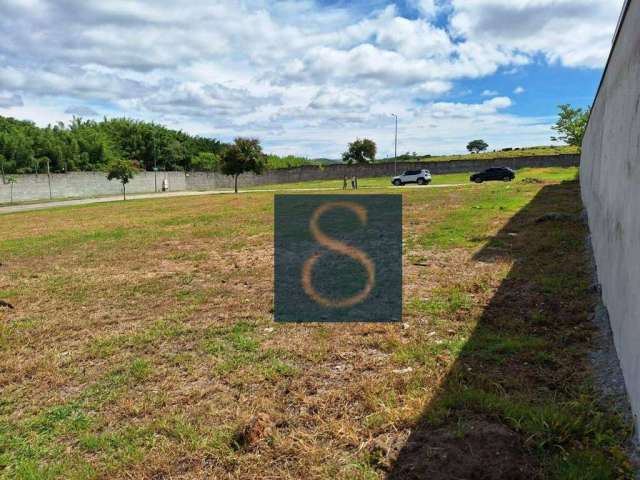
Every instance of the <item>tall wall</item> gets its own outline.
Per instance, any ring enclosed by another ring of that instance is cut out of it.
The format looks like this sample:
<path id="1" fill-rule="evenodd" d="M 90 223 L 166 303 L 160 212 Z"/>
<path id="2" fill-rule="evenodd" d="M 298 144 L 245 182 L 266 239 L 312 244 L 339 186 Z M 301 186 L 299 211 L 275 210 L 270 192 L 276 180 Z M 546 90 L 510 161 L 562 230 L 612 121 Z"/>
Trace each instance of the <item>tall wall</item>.
<path id="1" fill-rule="evenodd" d="M 116 180 L 108 181 L 104 172 L 72 172 L 65 174 L 51 174 L 50 183 L 49 178 L 46 174 L 15 175 L 16 181 L 13 185 L 13 202 L 50 199 L 50 184 L 52 198 L 87 197 L 122 194 L 122 184 Z M 154 172 L 141 172 L 132 179 L 126 186 L 127 193 L 133 193 L 154 192 L 156 177 Z M 183 172 L 166 172 L 170 190 L 186 190 L 185 176 Z M 0 180 L 0 203 L 9 202 L 11 197 L 11 184 L 4 184 Z M 157 179 L 158 190 L 161 189 L 162 181 L 165 177 L 165 172 L 157 172 Z"/>
<path id="2" fill-rule="evenodd" d="M 395 168 L 394 163 L 381 163 L 370 165 L 333 165 L 322 168 L 311 166 L 267 171 L 263 175 L 245 174 L 239 177 L 239 186 L 244 188 L 252 186 L 315 180 L 341 179 L 345 176 L 356 175 L 360 177 L 393 176 Z M 398 162 L 397 167 L 398 173 L 408 169 L 425 168 L 436 174 L 475 171 L 495 166 L 506 166 L 516 169 L 524 167 L 575 166 L 579 163 L 579 155 L 557 155 L 555 156 L 539 156 L 494 160 L 456 160 L 444 162 Z M 121 184 L 115 180 L 110 182 L 102 172 L 74 172 L 66 174 L 52 174 L 50 179 L 51 185 L 51 197 L 56 198 L 85 197 L 122 194 Z M 233 178 L 216 173 L 192 172 L 166 172 L 169 183 L 169 190 L 175 191 L 186 190 L 210 190 L 233 187 Z M 16 182 L 13 186 L 13 202 L 49 199 L 50 195 L 48 175 L 16 175 Z M 127 193 L 141 193 L 154 192 L 156 175 L 152 172 L 140 172 L 127 186 Z M 0 203 L 10 202 L 11 185 L 0 183 Z M 157 172 L 158 189 L 160 189 L 165 173 Z"/>
<path id="3" fill-rule="evenodd" d="M 583 202 L 587 210 L 599 281 L 601 285 L 603 300 L 608 310 L 615 343 L 631 403 L 636 419 L 640 416 L 640 0 L 629 0 L 619 24 L 617 36 L 595 101 L 583 144 L 580 174 Z"/>
<path id="4" fill-rule="evenodd" d="M 239 186 L 244 188 L 256 185 L 264 185 L 315 180 L 336 180 L 355 175 L 361 178 L 372 177 L 393 176 L 396 169 L 395 163 L 378 163 L 366 165 L 352 165 L 338 164 L 319 168 L 315 166 L 306 166 L 289 169 L 281 169 L 268 171 L 261 175 L 247 174 L 240 176 L 238 182 Z M 565 167 L 579 165 L 579 155 L 565 154 L 563 155 L 521 157 L 492 160 L 454 160 L 443 162 L 398 162 L 397 167 L 398 174 L 408 169 L 428 169 L 434 174 L 456 173 L 482 170 L 486 168 L 500 166 L 513 168 L 558 166 Z M 233 178 L 214 173 L 191 172 L 187 178 L 187 188 L 191 190 L 204 190 L 233 187 Z"/>

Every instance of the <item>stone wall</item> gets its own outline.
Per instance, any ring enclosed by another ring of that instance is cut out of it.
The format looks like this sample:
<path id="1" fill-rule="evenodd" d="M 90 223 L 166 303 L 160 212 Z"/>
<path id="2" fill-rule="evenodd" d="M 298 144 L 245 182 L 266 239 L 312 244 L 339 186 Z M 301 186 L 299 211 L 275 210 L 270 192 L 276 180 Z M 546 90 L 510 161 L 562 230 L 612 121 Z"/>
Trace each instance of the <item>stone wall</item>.
<path id="1" fill-rule="evenodd" d="M 358 178 L 387 176 L 391 178 L 396 170 L 394 163 L 380 163 L 368 165 L 350 165 L 339 164 L 322 167 L 306 166 L 290 169 L 270 170 L 261 175 L 247 174 L 240 176 L 238 182 L 239 187 L 245 188 L 257 185 L 265 185 L 316 180 L 339 180 L 345 176 L 350 177 L 357 174 Z M 579 165 L 579 155 L 563 154 L 564 155 L 520 157 L 494 160 L 455 160 L 443 162 L 398 162 L 397 167 L 398 174 L 411 169 L 428 169 L 433 174 L 440 174 L 478 171 L 486 168 L 499 166 L 510 167 L 516 169 L 526 167 L 548 167 L 552 166 L 565 167 Z M 233 179 L 216 173 L 190 172 L 187 178 L 187 189 L 192 190 L 204 190 L 233 187 Z"/>
<path id="2" fill-rule="evenodd" d="M 640 81 L 640 0 L 630 0 L 625 7 L 616 38 L 593 108 L 583 143 L 580 177 L 583 202 L 587 211 L 591 237 L 603 299 L 608 311 L 615 344 L 623 372 L 632 408 L 637 420 L 640 413 Z"/>
<path id="3" fill-rule="evenodd" d="M 13 186 L 13 202 L 41 200 L 56 198 L 89 197 L 122 194 L 122 185 L 117 181 L 108 181 L 104 172 L 75 172 L 67 174 L 33 175 L 15 175 L 17 181 Z M 390 177 L 394 175 L 395 167 L 393 163 L 380 163 L 369 165 L 349 165 L 338 164 L 324 167 L 310 166 L 289 169 L 269 170 L 262 175 L 246 174 L 240 176 L 238 184 L 243 188 L 259 185 L 298 182 L 312 180 L 336 180 L 355 175 L 361 178 L 386 176 Z M 542 156 L 522 157 L 494 160 L 456 160 L 444 162 L 398 162 L 397 173 L 410 169 L 427 168 L 434 174 L 454 173 L 476 171 L 494 166 L 506 166 L 516 169 L 524 167 L 577 166 L 579 162 L 579 155 L 558 155 L 554 156 Z M 166 174 L 169 182 L 169 191 L 191 190 L 211 190 L 233 187 L 233 178 L 216 173 L 194 172 L 157 172 L 157 185 L 159 191 Z M 143 193 L 154 192 L 156 175 L 152 172 L 140 172 L 127 186 L 127 193 Z M 10 185 L 0 183 L 0 203 L 10 202 Z"/>
<path id="4" fill-rule="evenodd" d="M 90 197 L 122 194 L 122 185 L 118 180 L 108 181 L 104 172 L 72 172 L 65 174 L 51 174 L 50 178 L 45 174 L 14 175 L 16 181 L 13 185 L 13 202 L 40 200 L 55 198 Z M 127 193 L 141 193 L 154 192 L 156 176 L 155 172 L 141 172 L 132 179 L 126 186 Z M 166 172 L 170 190 L 186 190 L 185 176 L 183 172 Z M 0 203 L 10 202 L 11 190 L 11 185 L 0 182 Z M 157 190 L 161 189 L 162 181 L 165 177 L 165 172 L 157 172 Z"/>

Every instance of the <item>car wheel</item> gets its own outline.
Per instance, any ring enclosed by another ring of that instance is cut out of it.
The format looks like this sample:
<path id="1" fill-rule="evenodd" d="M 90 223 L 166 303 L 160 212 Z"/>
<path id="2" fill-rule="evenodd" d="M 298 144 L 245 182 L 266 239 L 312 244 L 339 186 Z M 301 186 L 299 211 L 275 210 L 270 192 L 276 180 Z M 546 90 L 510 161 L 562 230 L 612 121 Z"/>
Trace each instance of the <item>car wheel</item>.
<path id="1" fill-rule="evenodd" d="M 397 186 L 401 186 L 402 184 L 403 183 L 399 180 L 395 180 L 391 183 L 393 183 L 393 185 Z"/>
<path id="2" fill-rule="evenodd" d="M 507 176 L 503 178 L 503 181 L 507 182 L 511 181 L 511 178 L 508 176 Z"/>
<path id="3" fill-rule="evenodd" d="M 473 181 L 476 183 L 481 183 L 484 181 L 480 178 L 475 178 Z"/>
<path id="4" fill-rule="evenodd" d="M 425 185 L 425 179 L 421 178 L 420 178 L 418 179 L 417 180 L 417 184 L 420 185 Z"/>

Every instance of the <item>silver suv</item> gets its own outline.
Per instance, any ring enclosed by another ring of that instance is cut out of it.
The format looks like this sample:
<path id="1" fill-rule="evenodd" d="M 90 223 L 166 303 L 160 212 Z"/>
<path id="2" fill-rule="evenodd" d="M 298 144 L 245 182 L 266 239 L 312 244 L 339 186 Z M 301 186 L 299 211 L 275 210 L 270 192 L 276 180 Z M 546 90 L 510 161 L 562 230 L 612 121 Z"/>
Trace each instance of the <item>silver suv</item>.
<path id="1" fill-rule="evenodd" d="M 429 170 L 424 169 L 420 170 L 412 170 L 406 171 L 402 174 L 398 176 L 393 177 L 392 184 L 396 186 L 400 186 L 409 183 L 416 183 L 419 185 L 426 185 L 431 183 L 432 177 Z"/>

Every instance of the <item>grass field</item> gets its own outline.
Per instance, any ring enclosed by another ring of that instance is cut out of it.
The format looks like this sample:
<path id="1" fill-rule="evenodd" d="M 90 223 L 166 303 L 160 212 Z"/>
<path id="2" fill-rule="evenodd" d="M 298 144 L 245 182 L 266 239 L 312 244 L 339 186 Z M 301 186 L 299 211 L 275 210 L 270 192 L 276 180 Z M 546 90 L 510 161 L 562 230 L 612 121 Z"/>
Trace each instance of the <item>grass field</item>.
<path id="1" fill-rule="evenodd" d="M 631 477 L 624 446 L 631 433 L 621 420 L 599 402 L 593 388 L 587 355 L 594 330 L 588 318 L 593 302 L 583 246 L 586 230 L 576 216 L 581 210 L 575 169 L 530 169 L 512 183 L 495 182 L 464 188 L 401 188 L 404 204 L 404 316 L 402 324 L 275 324 L 273 320 L 273 192 L 118 202 L 3 215 L 0 245 L 0 298 L 15 308 L 0 308 L 0 478 L 40 479 L 141 478 L 314 478 L 331 479 L 422 478 L 607 479 Z M 535 222 L 550 211 L 571 214 L 556 220 Z M 361 186 L 382 187 L 372 180 L 362 179 Z"/>
<path id="2" fill-rule="evenodd" d="M 579 148 L 574 146 L 542 146 L 536 147 L 521 148 L 504 151 L 488 151 L 475 154 L 441 155 L 436 155 L 428 157 L 420 156 L 415 157 L 415 161 L 438 161 L 461 160 L 476 160 L 480 159 L 491 160 L 501 158 L 514 158 L 530 156 L 539 156 L 565 154 L 575 154 L 579 153 Z M 379 160 L 381 161 L 390 162 L 394 161 L 393 157 Z M 414 157 L 410 157 L 408 161 L 412 161 Z"/>
<path id="3" fill-rule="evenodd" d="M 516 176 L 519 181 L 523 180 L 544 181 L 559 181 L 575 179 L 578 169 L 573 167 L 568 168 L 552 167 L 546 168 L 524 168 L 516 171 Z M 306 189 L 342 189 L 343 180 L 324 180 L 300 182 L 272 185 L 253 186 L 246 188 L 249 190 L 283 190 Z M 400 192 L 404 189 L 409 188 L 422 188 L 415 185 L 410 185 L 402 187 L 394 187 L 391 183 L 391 178 L 387 176 L 382 177 L 367 177 L 358 179 L 358 186 L 365 189 L 374 188 L 388 188 L 395 192 Z M 432 185 L 441 185 L 468 184 L 470 173 L 464 172 L 465 173 L 442 174 L 434 174 L 432 178 Z M 350 179 L 348 179 L 348 187 L 350 190 Z"/>

